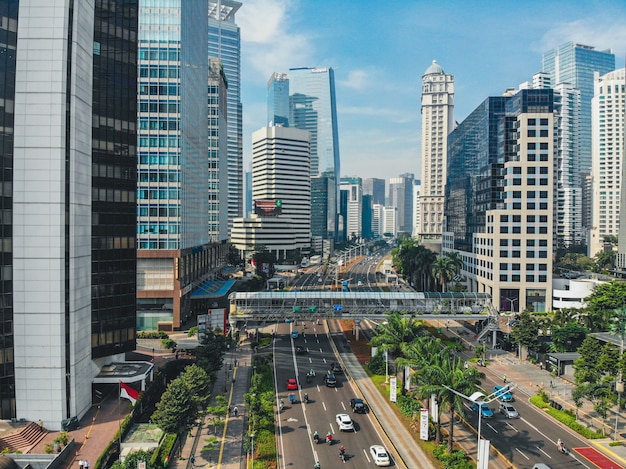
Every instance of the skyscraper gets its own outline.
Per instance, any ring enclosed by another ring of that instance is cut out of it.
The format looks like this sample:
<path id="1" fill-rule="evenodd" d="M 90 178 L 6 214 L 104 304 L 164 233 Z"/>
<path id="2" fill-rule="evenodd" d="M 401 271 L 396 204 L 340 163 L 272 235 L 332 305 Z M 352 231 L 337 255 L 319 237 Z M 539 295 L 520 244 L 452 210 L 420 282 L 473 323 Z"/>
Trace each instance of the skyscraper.
<path id="1" fill-rule="evenodd" d="M 384 179 L 374 178 L 370 178 L 363 180 L 363 191 L 364 195 L 372 195 L 372 204 L 377 204 L 384 205 L 386 196 L 386 182 Z"/>
<path id="2" fill-rule="evenodd" d="M 100 368 L 135 348 L 136 222 L 136 150 L 137 0 L 83 1 L 72 3 L 49 0 L 24 0 L 0 3 L 0 16 L 14 20 L 0 22 L 0 28 L 6 28 L 2 35 L 8 42 L 3 58 L 2 79 L 11 86 L 0 87 L 4 104 L 0 109 L 3 118 L 2 151 L 4 192 L 2 209 L 3 241 L 0 323 L 0 417 L 45 421 L 48 429 L 60 429 L 62 419 L 83 415 L 92 405 L 92 381 Z M 41 19 L 56 27 L 41 28 Z M 12 183 L 12 192 L 5 191 Z"/>
<path id="3" fill-rule="evenodd" d="M 397 214 L 398 232 L 406 233 L 412 236 L 413 230 L 413 189 L 414 175 L 409 173 L 400 175 L 398 178 L 391 178 L 389 182 L 389 201 L 387 205 L 397 207 Z"/>
<path id="4" fill-rule="evenodd" d="M 553 214 L 555 134 L 554 94 L 552 89 L 527 89 L 510 95 L 488 98 L 465 119 L 451 134 L 449 140 L 449 171 L 446 184 L 446 231 L 442 248 L 444 252 L 457 251 L 464 261 L 463 274 L 468 280 L 470 292 L 491 292 L 494 307 L 502 311 L 518 312 L 527 309 L 540 312 L 550 310 L 552 301 Z"/>
<path id="5" fill-rule="evenodd" d="M 422 90 L 421 109 L 422 115 L 421 168 L 421 178 L 422 186 L 420 200 L 421 226 L 417 229 L 420 236 L 428 238 L 441 238 L 443 220 L 445 188 L 447 173 L 447 147 L 448 135 L 453 129 L 454 120 L 453 116 L 454 104 L 454 76 L 445 73 L 443 68 L 434 60 L 422 76 Z"/>
<path id="6" fill-rule="evenodd" d="M 362 179 L 357 177 L 349 178 L 343 177 L 340 181 L 340 190 L 346 192 L 346 208 L 344 224 L 346 236 L 348 240 L 359 239 L 362 235 L 362 213 L 363 209 L 362 192 Z"/>
<path id="7" fill-rule="evenodd" d="M 278 126 L 289 127 L 289 122 L 290 107 L 289 100 L 289 79 L 287 74 L 283 73 L 274 73 L 268 82 L 268 88 L 267 125 L 272 126 Z"/>
<path id="8" fill-rule="evenodd" d="M 227 83 L 228 147 L 228 215 L 229 231 L 235 217 L 241 217 L 243 213 L 243 134 L 240 72 L 241 74 L 240 30 L 235 21 L 235 15 L 243 3 L 232 0 L 208 0 L 209 32 L 208 51 L 209 57 L 217 58 L 221 60 Z"/>
<path id="9" fill-rule="evenodd" d="M 618 266 L 622 268 L 626 267 L 626 231 L 621 228 L 621 214 L 625 208 L 622 204 L 624 197 L 622 186 L 624 179 L 624 113 L 626 109 L 624 102 L 626 97 L 625 84 L 625 69 L 619 69 L 603 75 L 596 74 L 595 85 L 595 95 L 592 101 L 592 154 L 593 220 L 591 233 L 590 256 L 594 255 L 603 249 L 605 236 L 618 236 Z"/>
<path id="10" fill-rule="evenodd" d="M 311 135 L 311 176 L 327 176 L 334 186 L 334 197 L 328 197 L 328 216 L 327 231 L 336 235 L 336 225 L 339 203 L 340 160 L 335 91 L 334 72 L 332 68 L 291 68 L 289 72 L 290 102 L 290 113 L 289 126 L 309 131 Z M 313 211 L 322 209 L 314 206 Z"/>
<path id="11" fill-rule="evenodd" d="M 583 198 L 581 161 L 580 156 L 581 149 L 579 132 L 581 107 L 580 100 L 580 90 L 567 83 L 562 83 L 552 86 L 550 77 L 545 73 L 541 72 L 534 75 L 532 84 L 527 82 L 521 85 L 519 89 L 546 89 L 550 88 L 554 89 L 555 104 L 554 108 L 558 130 L 555 134 L 555 199 L 554 228 L 556 247 L 567 247 L 576 243 L 587 242 L 582 222 L 583 218 L 582 202 Z"/>
<path id="12" fill-rule="evenodd" d="M 254 245 L 263 245 L 280 259 L 298 252 L 309 252 L 311 236 L 311 190 L 310 165 L 310 133 L 299 129 L 273 126 L 261 128 L 252 134 L 252 195 L 255 213 L 247 218 L 237 218 L 234 223 L 231 241 L 234 246 L 245 255 L 254 249 Z"/>
<path id="13" fill-rule="evenodd" d="M 597 50 L 593 47 L 572 42 L 567 42 L 544 53 L 542 59 L 542 71 L 548 74 L 552 87 L 566 83 L 580 90 L 580 118 L 578 123 L 573 122 L 572 132 L 580 136 L 580 152 L 578 159 L 577 169 L 584 175 L 590 174 L 592 158 L 591 154 L 592 138 L 591 101 L 594 95 L 594 72 L 598 72 L 603 75 L 615 69 L 615 57 L 610 50 Z M 587 231 L 591 227 L 591 220 L 583 218 L 582 223 Z M 576 176 L 582 180 L 582 176 Z"/>
<path id="14" fill-rule="evenodd" d="M 188 2 L 181 0 L 153 0 L 140 7 L 139 52 L 138 174 L 137 225 L 138 258 L 137 313 L 139 329 L 156 330 L 159 324 L 170 323 L 172 328 L 179 328 L 191 314 L 191 294 L 194 287 L 213 278 L 212 271 L 220 266 L 227 248 L 223 243 L 227 238 L 227 215 L 223 209 L 227 196 L 226 82 L 219 58 L 208 58 L 206 47 L 208 32 L 208 4 L 204 2 Z"/>

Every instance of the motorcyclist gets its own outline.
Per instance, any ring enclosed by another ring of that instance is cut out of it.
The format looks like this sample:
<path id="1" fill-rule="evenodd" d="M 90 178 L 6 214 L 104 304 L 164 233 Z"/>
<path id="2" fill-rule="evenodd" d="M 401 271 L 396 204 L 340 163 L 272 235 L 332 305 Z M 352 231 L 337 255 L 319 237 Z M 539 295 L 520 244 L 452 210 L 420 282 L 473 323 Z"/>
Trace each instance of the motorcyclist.
<path id="1" fill-rule="evenodd" d="M 284 406 L 284 400 L 282 399 L 280 399 L 280 409 L 282 410 Z"/>
<path id="2" fill-rule="evenodd" d="M 309 402 L 309 398 L 308 393 L 305 393 L 304 395 L 304 399 L 305 403 L 308 403 Z"/>
<path id="3" fill-rule="evenodd" d="M 320 438 L 319 435 L 319 434 L 316 430 L 313 435 L 313 438 L 316 443 L 318 443 Z"/>
<path id="4" fill-rule="evenodd" d="M 326 441 L 330 444 L 332 444 L 332 435 L 329 431 L 326 435 Z"/>
<path id="5" fill-rule="evenodd" d="M 557 447 L 559 451 L 563 453 L 565 452 L 564 447 L 564 445 L 561 439 L 559 438 L 557 441 Z"/>
<path id="6" fill-rule="evenodd" d="M 341 455 L 343 455 L 345 452 L 345 446 L 343 445 L 341 445 L 339 449 Z"/>
<path id="7" fill-rule="evenodd" d="M 314 469 L 321 469 L 321 465 L 320 465 L 319 461 L 317 461 L 314 466 Z"/>

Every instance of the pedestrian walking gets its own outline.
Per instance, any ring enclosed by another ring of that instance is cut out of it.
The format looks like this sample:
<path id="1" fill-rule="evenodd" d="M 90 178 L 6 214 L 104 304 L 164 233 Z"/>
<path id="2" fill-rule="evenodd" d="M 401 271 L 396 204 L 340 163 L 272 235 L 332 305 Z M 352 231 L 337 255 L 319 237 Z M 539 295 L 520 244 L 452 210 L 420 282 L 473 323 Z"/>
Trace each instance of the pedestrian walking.
<path id="1" fill-rule="evenodd" d="M 84 461 L 81 459 L 79 459 L 78 464 L 79 464 L 79 468 L 82 469 L 84 468 Z"/>
<path id="2" fill-rule="evenodd" d="M 505 375 L 503 375 L 503 383 L 506 384 L 507 382 L 507 376 Z"/>
<path id="3" fill-rule="evenodd" d="M 232 406 L 229 405 L 228 408 L 228 414 L 230 415 L 232 412 Z"/>
<path id="4" fill-rule="evenodd" d="M 238 415 L 238 408 L 236 405 L 233 409 L 233 413 L 236 418 Z"/>

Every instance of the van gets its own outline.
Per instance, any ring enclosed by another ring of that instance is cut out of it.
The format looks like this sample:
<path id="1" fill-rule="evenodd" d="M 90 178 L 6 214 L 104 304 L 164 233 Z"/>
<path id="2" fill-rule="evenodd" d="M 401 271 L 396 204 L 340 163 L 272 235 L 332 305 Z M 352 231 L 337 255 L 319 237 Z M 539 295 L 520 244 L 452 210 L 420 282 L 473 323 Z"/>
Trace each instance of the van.
<path id="1" fill-rule="evenodd" d="M 552 469 L 549 466 L 543 463 L 536 463 L 535 465 L 534 463 L 533 469 Z"/>

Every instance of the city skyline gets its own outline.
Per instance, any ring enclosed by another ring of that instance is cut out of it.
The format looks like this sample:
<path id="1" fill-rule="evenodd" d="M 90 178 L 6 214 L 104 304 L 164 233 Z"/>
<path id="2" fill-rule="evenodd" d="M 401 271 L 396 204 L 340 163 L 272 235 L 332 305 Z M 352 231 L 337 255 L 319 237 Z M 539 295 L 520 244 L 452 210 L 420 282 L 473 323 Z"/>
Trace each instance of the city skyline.
<path id="1" fill-rule="evenodd" d="M 420 178 L 421 80 L 424 70 L 435 60 L 456 79 L 455 120 L 460 122 L 488 96 L 499 96 L 509 87 L 516 87 L 541 69 L 542 53 L 570 40 L 602 50 L 610 48 L 616 56 L 616 68 L 623 68 L 626 39 L 626 5 L 616 1 L 571 3 L 560 1 L 544 4 L 534 0 L 523 4 L 505 1 L 488 8 L 476 2 L 447 2 L 446 8 L 414 2 L 394 2 L 383 10 L 370 1 L 343 3 L 339 12 L 330 12 L 337 5 L 325 0 L 317 2 L 252 0 L 244 3 L 236 17 L 242 31 L 242 98 L 244 113 L 244 166 L 248 167 L 250 160 L 251 132 L 266 124 L 267 82 L 274 71 L 298 67 L 334 67 L 336 80 L 341 167 L 341 176 L 377 177 L 387 179 L 410 171 Z M 262 13 L 264 22 L 255 21 Z"/>

